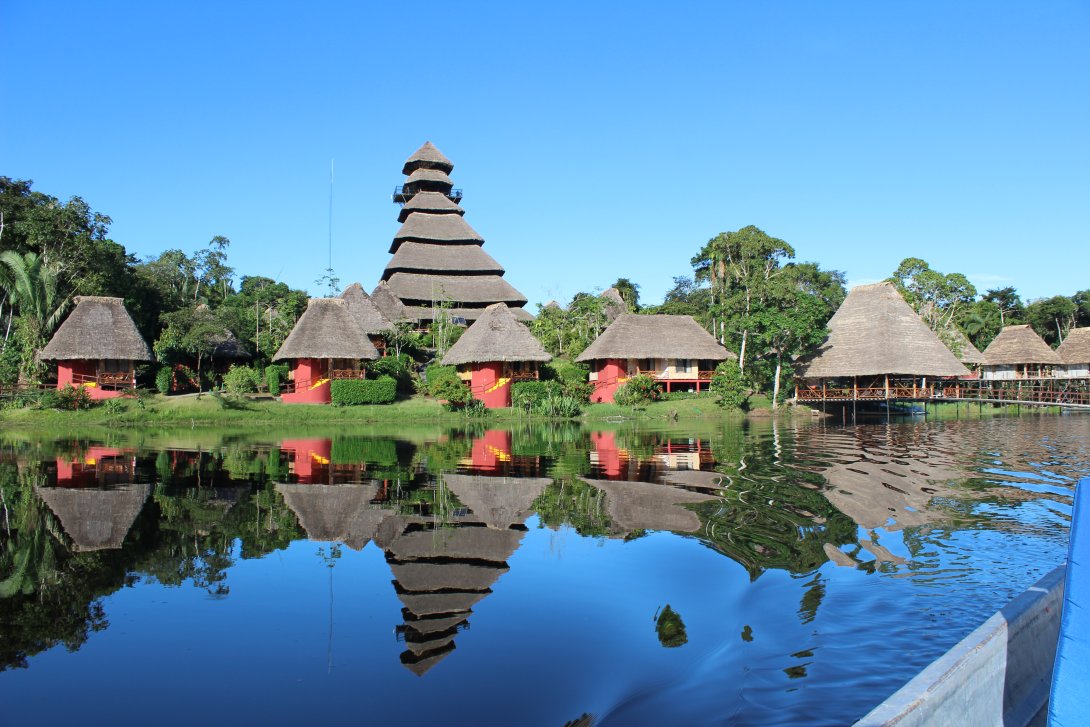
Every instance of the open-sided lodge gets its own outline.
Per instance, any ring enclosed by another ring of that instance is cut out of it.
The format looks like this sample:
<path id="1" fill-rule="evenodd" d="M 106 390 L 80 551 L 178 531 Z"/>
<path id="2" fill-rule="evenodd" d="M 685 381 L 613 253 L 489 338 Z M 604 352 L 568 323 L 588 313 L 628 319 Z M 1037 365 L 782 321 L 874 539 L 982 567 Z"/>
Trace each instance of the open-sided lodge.
<path id="1" fill-rule="evenodd" d="M 58 329 L 40 354 L 41 360 L 56 360 L 58 365 L 57 388 L 61 389 L 70 385 L 84 388 L 93 400 L 120 397 L 135 387 L 135 364 L 152 360 L 151 352 L 125 308 L 121 298 L 89 296 L 76 297 L 76 307 Z"/>
<path id="2" fill-rule="evenodd" d="M 444 307 L 448 316 L 470 322 L 481 316 L 489 305 L 504 302 L 518 319 L 529 320 L 533 317 L 523 309 L 527 298 L 503 279 L 505 269 L 482 249 L 484 239 L 463 219 L 464 211 L 459 203 L 462 197 L 461 190 L 455 190 L 449 175 L 454 165 L 430 143 L 426 143 L 406 161 L 402 171 L 407 177 L 404 184 L 395 189 L 393 200 L 402 206 L 398 218 L 402 225 L 395 235 L 389 250 L 393 256 L 383 272 L 382 279 L 388 290 L 404 307 L 400 315 L 423 326 L 436 318 L 437 308 Z M 374 297 L 381 310 L 386 303 L 379 303 L 377 289 Z M 389 319 L 392 312 L 384 311 Z"/>
<path id="3" fill-rule="evenodd" d="M 891 282 L 854 287 L 828 323 L 829 335 L 814 354 L 800 363 L 795 399 L 803 402 L 909 399 L 929 399 L 943 396 L 943 381 L 969 376 L 970 372 L 954 355 L 903 299 Z"/>
<path id="4" fill-rule="evenodd" d="M 462 335 L 443 358 L 441 363 L 458 367 L 460 377 L 469 384 L 473 397 L 483 402 L 487 408 L 511 407 L 511 384 L 520 380 L 535 380 L 539 378 L 538 365 L 552 358 L 528 329 L 504 303 L 497 303 L 486 308 L 484 312 Z"/>
<path id="5" fill-rule="evenodd" d="M 331 379 L 362 379 L 367 377 L 361 362 L 378 358 L 379 353 L 350 311 L 344 298 L 312 298 L 290 334 L 273 357 L 274 361 L 291 360 L 292 369 L 288 386 L 282 395 L 283 401 L 289 403 L 331 403 Z"/>
<path id="6" fill-rule="evenodd" d="M 656 379 L 666 391 L 700 391 L 708 388 L 716 367 L 721 361 L 738 358 L 721 345 L 689 315 L 652 315 L 620 314 L 576 360 L 591 364 L 590 382 L 594 386 L 591 402 L 612 402 L 617 389 L 632 376 L 643 374 Z"/>
<path id="7" fill-rule="evenodd" d="M 1062 366 L 1062 361 L 1055 351 L 1028 325 L 1006 326 L 984 351 L 984 363 L 981 368 L 981 375 L 984 380 L 1016 380 L 1052 378 L 1055 369 Z"/>
<path id="8" fill-rule="evenodd" d="M 1063 365 L 1061 369 L 1057 370 L 1056 374 L 1065 378 L 1090 378 L 1090 327 L 1072 328 L 1056 351 Z"/>

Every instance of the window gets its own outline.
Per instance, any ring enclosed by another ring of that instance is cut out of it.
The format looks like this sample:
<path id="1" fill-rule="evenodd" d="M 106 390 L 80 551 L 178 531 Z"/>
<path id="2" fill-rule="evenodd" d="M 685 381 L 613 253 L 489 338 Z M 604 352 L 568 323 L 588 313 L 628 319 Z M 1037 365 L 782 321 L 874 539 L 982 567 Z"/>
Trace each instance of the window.
<path id="1" fill-rule="evenodd" d="M 677 373 L 688 374 L 690 371 L 690 367 L 691 363 L 689 359 L 676 359 L 675 369 Z"/>

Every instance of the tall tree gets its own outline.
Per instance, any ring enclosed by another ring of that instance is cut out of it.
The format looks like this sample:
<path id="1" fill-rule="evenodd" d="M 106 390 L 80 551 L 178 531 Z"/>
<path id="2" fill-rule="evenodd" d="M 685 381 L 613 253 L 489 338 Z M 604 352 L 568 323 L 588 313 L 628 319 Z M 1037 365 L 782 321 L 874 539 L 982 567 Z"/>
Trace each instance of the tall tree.
<path id="1" fill-rule="evenodd" d="M 18 312 L 19 334 L 23 351 L 21 375 L 30 381 L 38 381 L 41 367 L 36 354 L 45 345 L 48 336 L 59 324 L 67 307 L 68 299 L 63 299 L 58 295 L 56 270 L 42 257 L 33 252 L 19 254 L 12 250 L 4 250 L 0 255 L 0 266 L 6 270 L 7 292 L 13 306 Z"/>
<path id="2" fill-rule="evenodd" d="M 1009 286 L 1007 287 L 987 290 L 982 299 L 994 304 L 998 312 L 1000 328 L 1009 325 L 1017 324 L 1024 320 L 1025 310 L 1024 305 L 1015 288 Z"/>
<path id="3" fill-rule="evenodd" d="M 951 327 L 962 309 L 971 305 L 975 300 L 977 291 L 965 276 L 959 273 L 943 274 L 932 269 L 927 262 L 918 258 L 907 258 L 901 262 L 891 278 L 904 298 L 916 311 L 932 330 L 941 333 Z"/>
<path id="4" fill-rule="evenodd" d="M 632 282 L 627 278 L 618 278 L 612 287 L 618 291 L 628 308 L 628 312 L 637 312 L 640 310 L 639 297 L 639 285 Z"/>
<path id="5" fill-rule="evenodd" d="M 1062 295 L 1058 295 L 1049 298 L 1033 301 L 1026 306 L 1026 319 L 1037 333 L 1052 346 L 1058 345 L 1066 336 L 1069 330 L 1074 327 L 1078 319 L 1079 307 L 1073 299 Z"/>

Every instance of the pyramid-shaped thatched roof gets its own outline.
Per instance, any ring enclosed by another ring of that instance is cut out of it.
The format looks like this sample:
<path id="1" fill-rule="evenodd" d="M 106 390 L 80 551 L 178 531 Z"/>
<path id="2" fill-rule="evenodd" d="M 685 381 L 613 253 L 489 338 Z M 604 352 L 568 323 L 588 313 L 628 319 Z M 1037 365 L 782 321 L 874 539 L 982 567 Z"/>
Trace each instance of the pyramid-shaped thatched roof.
<path id="1" fill-rule="evenodd" d="M 458 365 L 471 363 L 532 361 L 541 362 L 549 361 L 552 357 L 525 324 L 521 323 L 504 303 L 496 303 L 486 308 L 484 314 L 471 324 L 441 361 L 443 365 Z"/>
<path id="2" fill-rule="evenodd" d="M 371 294 L 371 300 L 385 317 L 394 324 L 406 320 L 407 316 L 404 304 L 401 301 L 390 289 L 386 281 L 382 279 Z"/>
<path id="3" fill-rule="evenodd" d="M 605 314 L 607 322 L 612 322 L 621 315 L 629 312 L 628 306 L 617 288 L 611 287 L 598 296 L 604 301 Z"/>
<path id="4" fill-rule="evenodd" d="M 475 519 L 493 528 L 504 530 L 515 524 L 521 524 L 532 514 L 531 505 L 541 495 L 551 482 L 549 478 L 494 477 L 456 474 L 446 474 L 443 481 L 463 504 L 471 510 Z"/>
<path id="5" fill-rule="evenodd" d="M 322 359 L 334 358 L 372 360 L 378 358 L 378 352 L 349 311 L 346 301 L 340 298 L 311 298 L 304 312 L 287 338 L 274 356 L 273 360 L 309 358 Z"/>
<path id="6" fill-rule="evenodd" d="M 682 532 L 693 532 L 699 529 L 701 524 L 697 515 L 682 505 L 717 499 L 715 495 L 695 492 L 669 485 L 646 482 L 585 479 L 585 482 L 605 492 L 607 510 L 611 520 L 621 531 L 630 532 L 643 529 Z"/>
<path id="7" fill-rule="evenodd" d="M 360 329 L 367 335 L 376 335 L 390 332 L 395 328 L 363 289 L 358 282 L 347 287 L 341 296 L 345 301 L 349 311 L 355 319 Z"/>
<path id="8" fill-rule="evenodd" d="M 523 531 L 509 529 L 501 530 L 485 527 L 463 527 L 437 528 L 433 530 L 419 530 L 401 535 L 390 544 L 388 551 L 399 560 L 440 558 L 490 561 L 500 563 L 505 562 L 517 549 L 523 536 Z"/>
<path id="9" fill-rule="evenodd" d="M 1045 364 L 1058 365 L 1062 363 L 1061 359 L 1029 325 L 1005 326 L 984 351 L 985 366 L 1026 364 Z"/>
<path id="10" fill-rule="evenodd" d="M 430 141 L 427 141 L 407 159 L 403 167 L 402 174 L 409 175 L 418 169 L 431 169 L 443 171 L 449 174 L 453 169 L 453 163 L 442 154 Z"/>
<path id="11" fill-rule="evenodd" d="M 434 214 L 449 214 L 464 215 L 464 209 L 446 195 L 439 192 L 420 191 L 416 194 L 403 205 L 399 214 L 398 221 L 405 222 L 410 215 L 415 212 Z"/>
<path id="12" fill-rule="evenodd" d="M 449 192 L 453 185 L 451 178 L 443 170 L 421 168 L 413 171 L 405 180 L 405 186 L 418 191 L 430 191 Z"/>
<path id="13" fill-rule="evenodd" d="M 485 313 L 485 308 L 464 308 L 460 307 L 448 308 L 434 308 L 430 306 L 418 305 L 405 306 L 406 317 L 418 320 L 433 320 L 442 313 L 452 318 L 463 318 L 467 323 L 471 323 L 481 317 Z M 528 322 L 533 320 L 532 316 L 521 307 L 511 307 L 511 312 L 518 320 Z"/>
<path id="14" fill-rule="evenodd" d="M 399 592 L 398 597 L 402 604 L 413 613 L 419 616 L 425 616 L 431 614 L 445 614 L 469 611 L 472 607 L 490 593 L 486 591 L 481 592 L 412 593 Z"/>
<path id="15" fill-rule="evenodd" d="M 461 591 L 468 592 L 481 592 L 489 589 L 508 569 L 506 565 L 480 565 L 457 562 L 451 563 L 413 562 L 391 564 L 391 570 L 401 587 L 410 592 Z"/>
<path id="16" fill-rule="evenodd" d="M 483 244 L 483 239 L 460 215 L 434 214 L 422 212 L 416 212 L 409 215 L 394 237 L 389 250 L 390 253 L 395 253 L 403 242 L 410 241 L 423 242 L 431 244 L 470 244 L 479 245 Z"/>
<path id="17" fill-rule="evenodd" d="M 486 274 L 503 275 L 504 268 L 479 246 L 474 244 L 446 245 L 435 245 L 408 241 L 400 244 L 396 252 L 384 271 L 382 279 L 386 280 L 396 272 L 408 272 L 444 275 L 466 273 L 475 275 Z"/>
<path id="18" fill-rule="evenodd" d="M 735 354 L 724 348 L 689 315 L 642 315 L 625 313 L 618 316 L 586 350 L 576 360 L 581 362 L 602 359 L 620 359 L 675 358 L 718 361 L 738 358 Z"/>
<path id="19" fill-rule="evenodd" d="M 296 515 L 300 525 L 311 540 L 326 542 L 342 542 L 356 550 L 361 550 L 374 536 L 382 521 L 393 513 L 371 505 L 379 487 L 374 484 L 357 484 L 323 485 L 277 483 L 276 488 L 288 506 Z"/>
<path id="20" fill-rule="evenodd" d="M 887 281 L 853 288 L 828 324 L 829 335 L 813 356 L 801 364 L 799 376 L 806 378 L 823 378 L 890 374 L 901 375 L 947 377 L 968 375 L 969 371 L 954 355 L 903 299 L 893 284 Z"/>
<path id="21" fill-rule="evenodd" d="M 75 308 L 57 330 L 50 341 L 41 351 L 40 358 L 44 360 L 121 360 L 148 361 L 152 359 L 151 352 L 125 308 L 121 298 L 92 296 L 77 296 Z"/>
<path id="22" fill-rule="evenodd" d="M 482 308 L 494 302 L 503 302 L 520 307 L 527 303 L 526 298 L 502 278 L 497 275 L 474 275 L 470 276 L 442 275 L 430 275 L 419 273 L 399 273 L 392 274 L 387 282 L 391 291 L 406 305 L 415 304 L 425 306 L 437 301 L 449 301 L 467 304 L 477 304 Z"/>
<path id="23" fill-rule="evenodd" d="M 1090 327 L 1072 328 L 1056 351 L 1057 354 L 1064 363 L 1069 365 L 1090 363 Z"/>
<path id="24" fill-rule="evenodd" d="M 109 489 L 74 489 L 47 487 L 36 487 L 35 491 L 46 503 L 60 521 L 64 530 L 72 540 L 75 549 L 80 552 L 120 548 L 151 491 L 149 484 L 133 484 Z"/>
<path id="25" fill-rule="evenodd" d="M 949 334 L 957 343 L 957 345 L 960 349 L 960 353 L 956 355 L 962 363 L 969 365 L 979 365 L 984 363 L 984 356 L 958 328 L 951 327 Z"/>

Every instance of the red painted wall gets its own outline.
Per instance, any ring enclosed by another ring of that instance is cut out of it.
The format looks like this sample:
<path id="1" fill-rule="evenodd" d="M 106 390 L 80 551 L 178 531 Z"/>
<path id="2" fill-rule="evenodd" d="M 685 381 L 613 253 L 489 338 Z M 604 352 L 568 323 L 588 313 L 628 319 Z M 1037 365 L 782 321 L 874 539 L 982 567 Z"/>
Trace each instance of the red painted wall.
<path id="1" fill-rule="evenodd" d="M 595 403 L 612 403 L 614 399 L 614 394 L 621 384 L 621 380 L 627 378 L 627 362 L 619 359 L 607 359 L 602 364 L 599 370 L 597 381 L 592 382 L 594 386 L 594 390 L 591 396 L 591 401 Z"/>
<path id="2" fill-rule="evenodd" d="M 293 372 L 296 389 L 295 393 L 286 393 L 282 395 L 282 401 L 286 403 L 312 403 L 327 404 L 331 402 L 330 384 L 328 380 L 318 386 L 313 386 L 315 382 L 326 378 L 327 372 L 327 362 L 323 359 L 299 359 L 294 362 Z"/>
<path id="3" fill-rule="evenodd" d="M 497 387 L 496 385 L 503 376 L 503 364 L 499 362 L 477 363 L 472 371 L 471 388 L 474 398 L 483 402 L 487 409 L 511 407 L 511 384 L 510 380 Z"/>
<path id="4" fill-rule="evenodd" d="M 75 377 L 89 376 L 94 378 L 97 374 L 97 361 L 79 360 L 58 361 L 57 389 L 62 389 L 69 385 L 80 385 L 73 383 Z M 125 395 L 123 390 L 104 390 L 97 385 L 83 384 L 87 392 L 92 400 L 101 400 L 121 397 Z"/>
<path id="5" fill-rule="evenodd" d="M 613 432 L 591 432 L 590 439 L 597 456 L 597 462 L 606 478 L 611 479 L 618 478 L 622 470 L 622 453 L 618 450 Z"/>
<path id="6" fill-rule="evenodd" d="M 331 450 L 331 439 L 325 438 L 316 439 L 284 440 L 281 444 L 281 451 L 293 454 L 293 471 L 299 484 L 322 484 L 327 482 L 329 478 Z"/>

